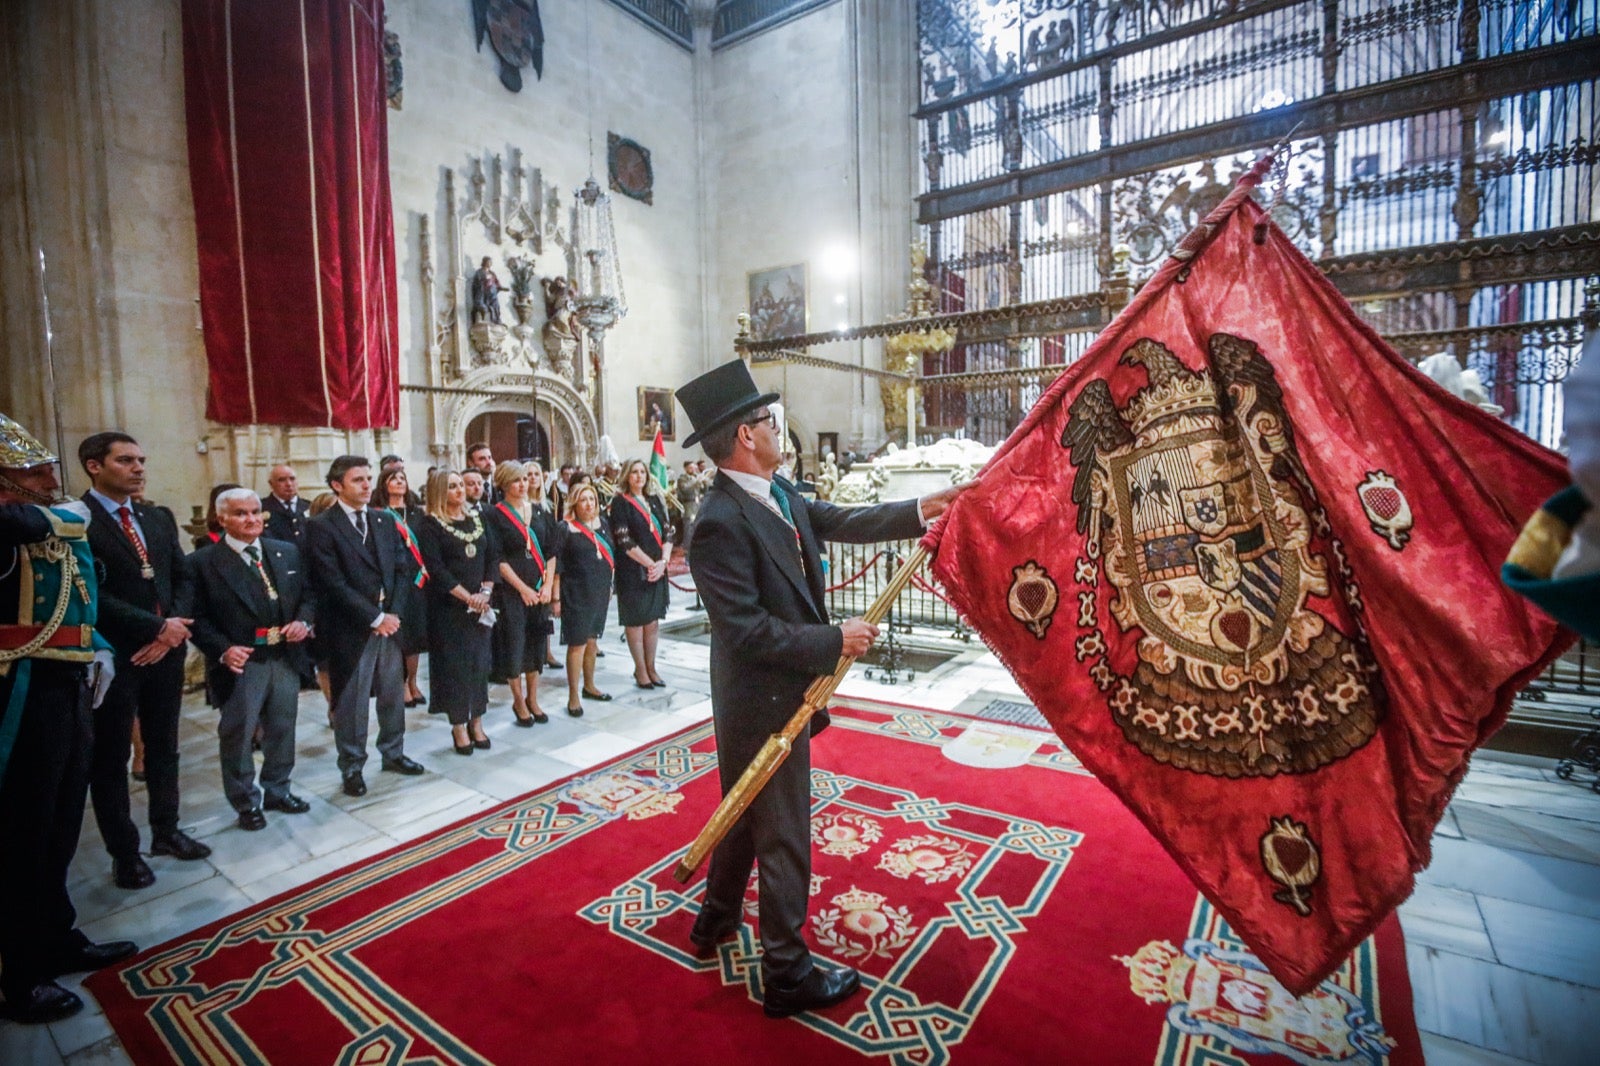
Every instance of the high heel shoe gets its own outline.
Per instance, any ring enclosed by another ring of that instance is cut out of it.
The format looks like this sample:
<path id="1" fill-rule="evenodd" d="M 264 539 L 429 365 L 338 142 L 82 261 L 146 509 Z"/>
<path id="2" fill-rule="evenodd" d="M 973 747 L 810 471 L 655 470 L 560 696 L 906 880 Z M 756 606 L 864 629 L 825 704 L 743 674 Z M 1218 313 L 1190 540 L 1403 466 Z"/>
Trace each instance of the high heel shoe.
<path id="1" fill-rule="evenodd" d="M 611 701 L 613 697 L 608 694 L 586 690 L 582 690 L 582 696 L 596 701 L 603 702 Z"/>
<path id="2" fill-rule="evenodd" d="M 472 755 L 474 750 L 474 744 L 469 734 L 466 745 L 456 743 L 452 732 L 452 743 L 455 753 L 459 755 L 468 756 Z"/>
<path id="3" fill-rule="evenodd" d="M 652 690 L 657 686 L 653 683 L 642 683 L 635 680 L 635 686 L 637 689 Z"/>
<path id="4" fill-rule="evenodd" d="M 550 720 L 549 716 L 541 710 L 531 713 L 530 722 L 538 724 L 547 724 Z"/>
<path id="5" fill-rule="evenodd" d="M 514 704 L 513 709 L 516 726 L 524 728 L 531 728 L 536 720 L 531 714 L 526 713 L 527 709 L 525 704 Z"/>
<path id="6" fill-rule="evenodd" d="M 667 687 L 666 683 L 662 680 L 658 678 L 652 678 L 651 685 L 652 688 L 663 688 Z"/>
<path id="7" fill-rule="evenodd" d="M 584 710 L 581 704 L 575 707 L 569 706 L 567 710 L 568 715 L 575 718 L 583 716 Z"/>

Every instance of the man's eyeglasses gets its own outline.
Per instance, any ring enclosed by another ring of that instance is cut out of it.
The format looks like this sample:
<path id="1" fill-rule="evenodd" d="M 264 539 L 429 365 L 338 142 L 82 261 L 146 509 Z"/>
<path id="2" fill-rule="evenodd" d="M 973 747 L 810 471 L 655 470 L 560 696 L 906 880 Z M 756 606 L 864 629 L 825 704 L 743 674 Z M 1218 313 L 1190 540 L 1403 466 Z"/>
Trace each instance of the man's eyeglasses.
<path id="1" fill-rule="evenodd" d="M 770 410 L 762 414 L 746 421 L 744 425 L 756 426 L 766 423 L 776 432 L 777 430 L 776 414 Z"/>

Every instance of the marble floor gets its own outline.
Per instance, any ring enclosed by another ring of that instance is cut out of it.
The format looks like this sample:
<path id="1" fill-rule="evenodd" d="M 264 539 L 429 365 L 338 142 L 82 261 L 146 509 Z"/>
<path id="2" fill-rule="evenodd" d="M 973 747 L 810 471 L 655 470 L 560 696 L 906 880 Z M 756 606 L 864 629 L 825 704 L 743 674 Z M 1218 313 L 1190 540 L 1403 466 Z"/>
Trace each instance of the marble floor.
<path id="1" fill-rule="evenodd" d="M 492 688 L 488 730 L 495 748 L 466 759 L 452 754 L 446 725 L 421 710 L 409 712 L 407 753 L 428 765 L 426 776 L 402 777 L 368 768 L 369 794 L 356 800 L 341 794 L 322 700 L 315 692 L 302 695 L 294 788 L 313 808 L 299 817 L 269 814 L 269 826 L 256 834 L 237 830 L 216 775 L 214 713 L 195 695 L 187 699 L 182 737 L 184 826 L 214 849 L 210 860 L 192 863 L 152 857 L 157 884 L 138 893 L 116 889 L 92 815 L 87 818 L 70 885 L 82 928 L 95 940 L 130 938 L 147 947 L 708 718 L 707 648 L 686 640 L 663 639 L 658 663 L 669 688 L 648 693 L 632 687 L 630 659 L 613 624 L 600 665 L 600 688 L 616 695 L 612 703 L 589 702 L 583 719 L 565 717 L 563 675 L 552 671 L 539 696 L 552 723 L 529 730 L 514 728 L 506 689 Z M 1418 1021 L 1430 1066 L 1574 1064 L 1600 1060 L 1600 795 L 1557 778 L 1551 760 L 1515 759 L 1490 752 L 1478 756 L 1435 835 L 1434 861 L 1401 911 Z M 1026 702 L 1009 674 L 978 645 L 953 645 L 951 661 L 890 686 L 855 669 L 839 695 L 967 712 L 994 700 Z M 92 997 L 84 1013 L 60 1023 L 30 1028 L 0 1021 L 0 1063 L 86 1065 L 129 1061 Z M 134 786 L 135 820 L 143 823 L 143 788 Z M 680 602 L 667 623 L 691 617 Z"/>

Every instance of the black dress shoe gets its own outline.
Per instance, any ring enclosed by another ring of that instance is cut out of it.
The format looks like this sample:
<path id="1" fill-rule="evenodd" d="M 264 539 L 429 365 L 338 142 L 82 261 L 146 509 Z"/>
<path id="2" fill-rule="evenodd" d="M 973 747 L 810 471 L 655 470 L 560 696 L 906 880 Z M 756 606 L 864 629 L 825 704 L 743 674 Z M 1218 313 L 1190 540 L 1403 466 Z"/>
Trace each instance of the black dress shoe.
<path id="1" fill-rule="evenodd" d="M 74 1015 L 84 1007 L 83 1001 L 75 994 L 61 987 L 52 981 L 39 984 L 14 997 L 8 994 L 4 1003 L 0 1003 L 0 1017 L 24 1024 L 37 1024 L 57 1021 Z"/>
<path id="2" fill-rule="evenodd" d="M 114 882 L 118 888 L 133 890 L 142 889 L 153 884 L 155 880 L 154 873 L 141 857 L 136 856 L 125 860 L 114 860 Z"/>
<path id="3" fill-rule="evenodd" d="M 382 770 L 408 776 L 415 776 L 425 773 L 425 767 L 420 763 L 404 755 L 393 758 L 385 758 L 382 762 Z"/>
<path id="4" fill-rule="evenodd" d="M 668 685 L 662 680 L 657 679 L 652 681 L 652 687 L 657 688 L 664 688 Z"/>
<path id="5" fill-rule="evenodd" d="M 342 790 L 347 796 L 356 797 L 364 796 L 368 791 L 361 771 L 353 771 L 343 775 Z"/>
<path id="6" fill-rule="evenodd" d="M 55 975 L 94 971 L 133 955 L 139 950 L 134 942 L 125 940 L 98 943 L 86 943 L 54 961 L 52 970 Z"/>
<path id="7" fill-rule="evenodd" d="M 739 920 L 715 926 L 703 922 L 701 917 L 697 917 L 688 938 L 701 955 L 713 954 L 718 944 L 735 938 L 742 924 Z"/>
<path id="8" fill-rule="evenodd" d="M 516 726 L 524 728 L 530 728 L 535 724 L 536 720 L 531 714 L 526 717 L 516 717 L 515 722 Z"/>
<path id="9" fill-rule="evenodd" d="M 492 746 L 492 740 L 487 737 L 482 738 L 471 738 L 471 742 L 473 747 L 479 750 L 489 750 Z"/>
<path id="10" fill-rule="evenodd" d="M 583 716 L 584 711 L 583 707 L 580 705 L 575 707 L 571 706 L 567 708 L 568 715 L 575 718 Z"/>
<path id="11" fill-rule="evenodd" d="M 837 1004 L 855 993 L 860 987 L 859 973 L 852 969 L 834 969 L 816 966 L 797 984 L 790 986 L 770 984 L 765 988 L 763 1004 L 764 1013 L 769 1017 L 780 1018 L 807 1011 L 821 1009 Z"/>
<path id="12" fill-rule="evenodd" d="M 585 698 L 591 699 L 600 702 L 606 702 L 611 701 L 613 697 L 608 694 L 596 692 L 592 692 L 587 690 L 582 690 L 581 694 Z"/>
<path id="13" fill-rule="evenodd" d="M 175 829 L 153 836 L 149 854 L 170 856 L 182 861 L 198 861 L 211 855 L 211 847 L 196 840 L 181 830 Z"/>
<path id="14" fill-rule="evenodd" d="M 264 829 L 268 823 L 263 812 L 260 808 L 252 808 L 238 813 L 237 823 L 240 829 L 247 831 L 256 831 Z"/>
<path id="15" fill-rule="evenodd" d="M 652 690 L 656 687 L 654 683 L 642 683 L 635 681 L 635 687 L 639 689 Z"/>
<path id="16" fill-rule="evenodd" d="M 262 805 L 265 810 L 277 811 L 288 814 L 297 814 L 304 813 L 310 810 L 310 804 L 303 799 L 291 793 L 286 793 L 279 797 L 266 799 Z"/>

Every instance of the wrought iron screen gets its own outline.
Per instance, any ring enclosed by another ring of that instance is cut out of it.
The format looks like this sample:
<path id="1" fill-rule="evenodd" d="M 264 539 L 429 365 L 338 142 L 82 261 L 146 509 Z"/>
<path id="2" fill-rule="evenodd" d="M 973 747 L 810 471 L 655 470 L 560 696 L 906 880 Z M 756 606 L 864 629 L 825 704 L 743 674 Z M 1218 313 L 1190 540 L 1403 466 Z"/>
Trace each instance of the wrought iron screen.
<path id="1" fill-rule="evenodd" d="M 1448 350 L 1478 372 L 1509 422 L 1548 445 L 1560 442 L 1562 383 L 1578 357 L 1583 307 L 1600 302 L 1600 218 L 1596 212 L 1600 0 L 919 0 L 923 185 L 919 208 L 942 312 L 991 309 L 1104 291 L 1121 269 L 1146 277 L 1264 147 L 1294 136 L 1272 216 L 1374 325 L 1410 358 Z M 970 340 L 924 366 L 927 436 L 960 431 L 991 443 L 1002 439 L 1025 413 L 1040 384 L 1087 348 L 1099 322 L 1059 331 L 1054 321 L 1018 321 L 1009 333 Z M 1019 371 L 984 382 L 978 372 Z"/>

